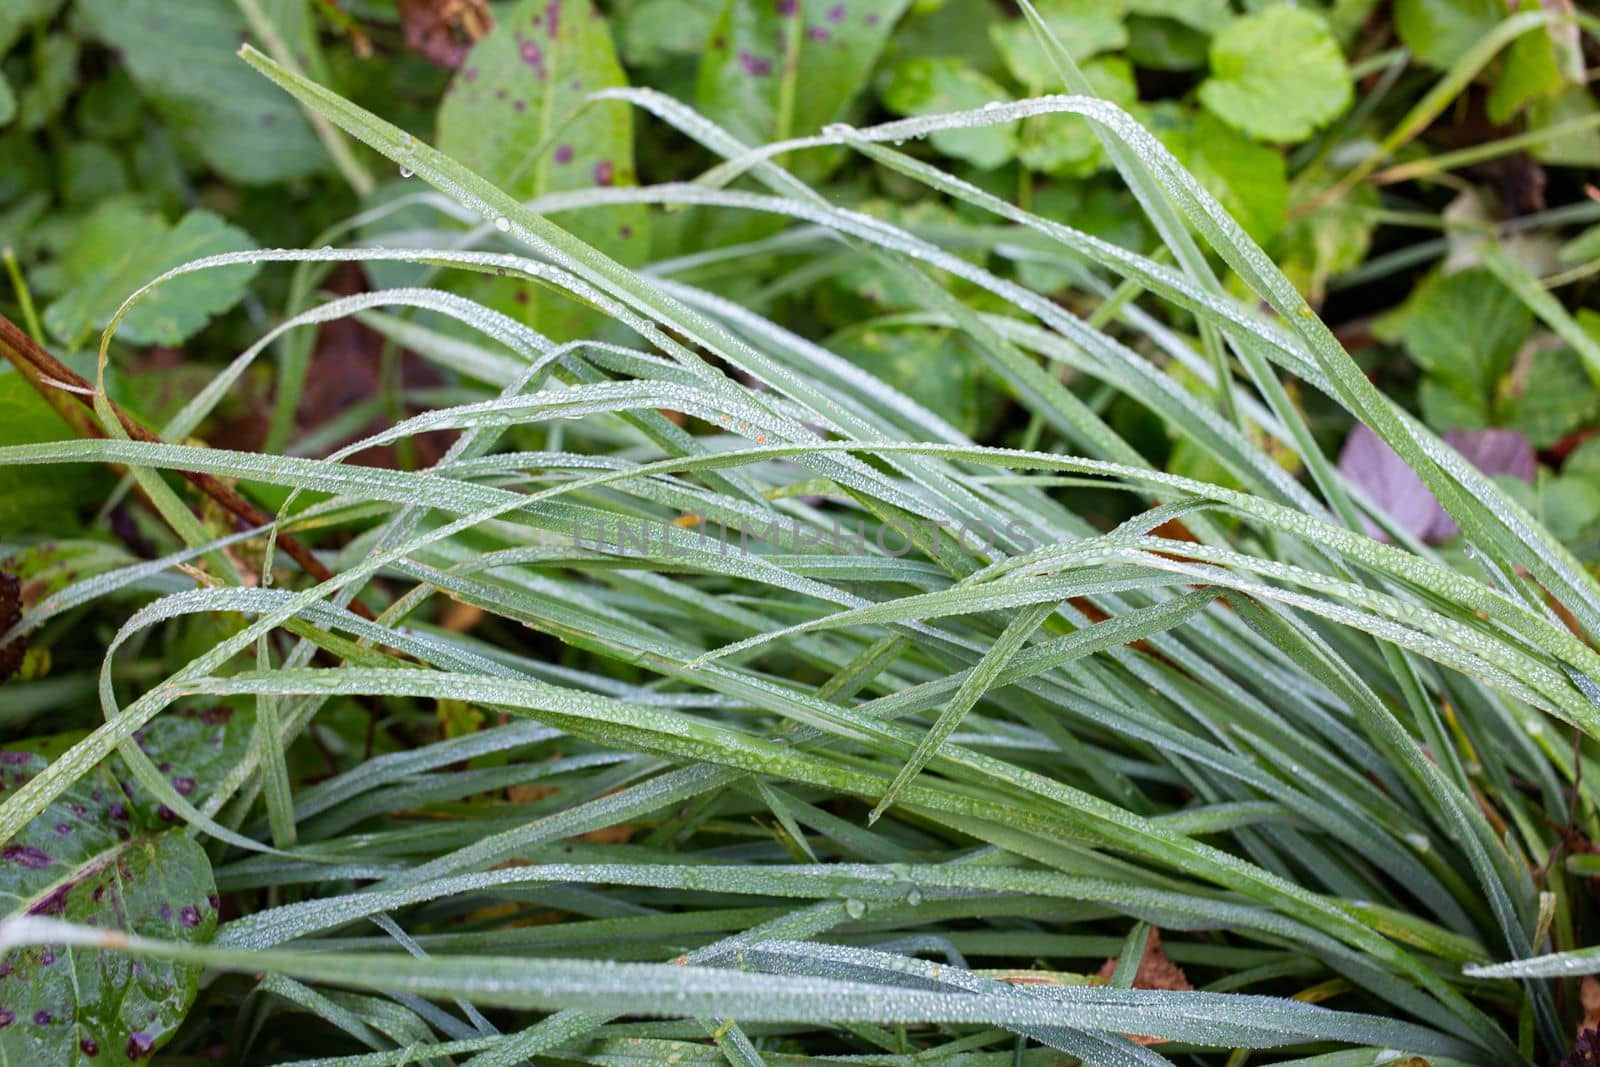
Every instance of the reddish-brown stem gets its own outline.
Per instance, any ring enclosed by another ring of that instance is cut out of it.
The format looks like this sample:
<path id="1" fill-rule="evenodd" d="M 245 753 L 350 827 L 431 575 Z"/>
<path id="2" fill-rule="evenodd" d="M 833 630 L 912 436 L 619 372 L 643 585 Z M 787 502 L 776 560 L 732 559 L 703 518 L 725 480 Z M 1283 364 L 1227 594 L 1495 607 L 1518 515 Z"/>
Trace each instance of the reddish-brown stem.
<path id="1" fill-rule="evenodd" d="M 92 386 L 37 343 L 5 316 L 0 313 L 0 355 L 4 356 L 81 437 L 103 437 L 103 432 L 92 416 L 93 406 Z M 220 506 L 249 526 L 268 526 L 274 520 L 231 487 L 209 474 L 180 470 L 180 475 Z M 334 577 L 307 547 L 288 534 L 279 532 L 276 544 L 318 582 Z M 161 438 L 108 400 L 111 409 L 131 439 L 148 443 L 161 443 Z M 361 601 L 352 600 L 350 609 L 370 621 L 376 617 Z M 74 406 L 68 398 L 76 398 L 82 406 Z M 67 386 L 62 389 L 51 382 Z"/>

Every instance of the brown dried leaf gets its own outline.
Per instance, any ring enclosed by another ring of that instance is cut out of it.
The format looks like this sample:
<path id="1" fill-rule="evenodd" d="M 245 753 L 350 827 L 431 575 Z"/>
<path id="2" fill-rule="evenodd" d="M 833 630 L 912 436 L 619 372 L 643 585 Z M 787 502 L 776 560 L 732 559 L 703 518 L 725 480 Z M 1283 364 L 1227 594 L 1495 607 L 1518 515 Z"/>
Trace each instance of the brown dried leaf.
<path id="1" fill-rule="evenodd" d="M 398 5 L 405 42 L 408 48 L 441 68 L 452 70 L 458 67 L 473 44 L 487 34 L 494 27 L 494 18 L 485 0 L 399 0 Z"/>
<path id="2" fill-rule="evenodd" d="M 1162 947 L 1159 929 L 1152 928 L 1134 979 L 1134 988 L 1176 991 L 1190 991 L 1194 988 L 1181 968 L 1172 962 Z M 1115 972 L 1118 961 L 1116 957 L 1110 957 L 1105 962 L 1099 972 L 1100 977 L 1109 980 Z"/>

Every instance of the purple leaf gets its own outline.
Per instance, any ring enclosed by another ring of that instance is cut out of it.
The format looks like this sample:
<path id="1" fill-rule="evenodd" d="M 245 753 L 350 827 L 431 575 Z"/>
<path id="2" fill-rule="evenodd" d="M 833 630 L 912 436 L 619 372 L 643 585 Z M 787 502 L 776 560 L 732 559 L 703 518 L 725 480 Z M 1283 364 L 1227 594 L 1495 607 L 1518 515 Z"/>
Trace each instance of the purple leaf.
<path id="1" fill-rule="evenodd" d="M 1338 465 L 1341 472 L 1397 525 L 1427 543 L 1440 543 L 1456 535 L 1460 530 L 1417 475 L 1394 450 L 1365 425 L 1357 425 L 1348 436 L 1341 451 Z M 1522 433 L 1509 430 L 1451 430 L 1443 439 L 1483 473 L 1490 475 L 1510 475 L 1531 483 L 1537 467 L 1533 447 Z M 1363 524 L 1369 536 L 1386 542 L 1390 539 L 1363 515 Z"/>

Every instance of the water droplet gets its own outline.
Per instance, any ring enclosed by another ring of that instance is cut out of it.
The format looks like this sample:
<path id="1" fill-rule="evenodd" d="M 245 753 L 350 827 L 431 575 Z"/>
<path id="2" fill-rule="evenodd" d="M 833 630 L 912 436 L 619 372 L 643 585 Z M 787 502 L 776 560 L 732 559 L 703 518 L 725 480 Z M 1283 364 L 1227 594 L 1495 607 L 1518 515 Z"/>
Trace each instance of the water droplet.
<path id="1" fill-rule="evenodd" d="M 413 177 L 414 171 L 408 167 L 402 165 L 399 169 L 399 175 L 402 179 Z"/>
<path id="2" fill-rule="evenodd" d="M 1478 551 L 1475 545 L 1470 542 L 1466 542 L 1464 548 L 1467 559 L 1476 559 L 1478 555 Z"/>
<path id="3" fill-rule="evenodd" d="M 984 104 L 983 109 L 985 111 L 997 111 L 1005 105 L 999 101 L 990 101 Z"/>
<path id="4" fill-rule="evenodd" d="M 852 898 L 845 899 L 845 910 L 849 917 L 853 919 L 861 919 L 865 914 L 867 909 L 865 903 L 858 899 Z"/>
<path id="5" fill-rule="evenodd" d="M 923 895 L 919 889 L 913 887 L 908 894 L 905 901 L 912 907 L 920 906 L 923 901 Z"/>
<path id="6" fill-rule="evenodd" d="M 413 136 L 408 133 L 402 135 L 400 143 L 400 149 L 405 152 L 410 152 L 414 150 L 415 144 Z"/>
<path id="7" fill-rule="evenodd" d="M 511 227 L 510 220 L 506 217 L 500 216 L 495 219 L 493 224 L 496 230 L 503 233 L 508 232 Z"/>
<path id="8" fill-rule="evenodd" d="M 854 127 L 849 124 L 843 123 L 833 123 L 823 127 L 823 133 L 830 136 L 844 136 L 854 132 Z"/>

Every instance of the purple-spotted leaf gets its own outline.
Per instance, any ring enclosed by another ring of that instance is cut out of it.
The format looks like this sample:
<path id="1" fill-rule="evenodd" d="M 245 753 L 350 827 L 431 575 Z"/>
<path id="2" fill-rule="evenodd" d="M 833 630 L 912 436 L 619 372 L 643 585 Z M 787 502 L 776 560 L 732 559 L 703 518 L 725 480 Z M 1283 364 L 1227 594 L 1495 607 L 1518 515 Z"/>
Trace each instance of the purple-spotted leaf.
<path id="1" fill-rule="evenodd" d="M 253 734 L 254 714 L 224 706 L 201 709 L 186 708 L 160 715 L 134 734 L 134 740 L 179 794 L 186 797 L 202 798 L 215 788 L 245 754 Z M 149 796 L 144 787 L 130 780 L 132 802 L 141 815 L 151 815 L 159 825 L 175 822 L 175 816 Z"/>
<path id="2" fill-rule="evenodd" d="M 1357 425 L 1345 441 L 1339 459 L 1339 471 L 1402 529 L 1428 543 L 1440 543 L 1456 535 L 1460 530 L 1417 475 L 1394 450 L 1365 425 Z M 1483 430 L 1453 430 L 1443 439 L 1485 474 L 1510 476 L 1531 483 L 1536 471 L 1536 456 L 1527 438 L 1517 431 L 1491 429 Z M 1376 525 L 1362 518 L 1368 534 L 1380 540 L 1390 540 Z"/>
<path id="3" fill-rule="evenodd" d="M 697 95 L 702 110 L 750 145 L 817 133 L 822 127 L 844 118 L 853 100 L 864 87 L 893 27 L 910 3 L 904 0 L 729 0 L 714 27 L 700 67 Z M 816 181 L 841 159 L 840 155 L 809 152 L 784 162 L 802 177 Z"/>
<path id="4" fill-rule="evenodd" d="M 207 857 L 199 845 L 178 830 L 158 831 L 159 822 L 140 809 L 115 775 L 104 766 L 82 777 L 0 850 L 0 916 L 42 915 L 153 937 L 190 941 L 210 939 L 215 927 L 219 903 Z M 194 998 L 200 968 L 165 960 L 139 960 L 121 953 L 34 947 L 13 950 L 0 961 L 0 1062 L 19 1064 L 134 1064 L 147 1060 L 180 1024 Z M 46 757 L 30 752 L 0 752 L 0 796 L 13 791 L 47 767 Z"/>
<path id="5" fill-rule="evenodd" d="M 622 102 L 605 102 L 577 112 L 590 92 L 627 84 L 606 24 L 588 0 L 524 0 L 506 11 L 494 30 L 475 45 L 458 70 L 438 113 L 438 147 L 518 199 L 528 200 L 553 192 L 635 183 L 631 110 Z M 601 250 L 624 261 L 637 261 L 648 249 L 647 214 L 640 204 L 570 211 L 555 221 Z M 474 289 L 472 295 L 551 334 L 569 334 L 582 323 L 584 309 L 569 299 L 503 281 Z"/>

